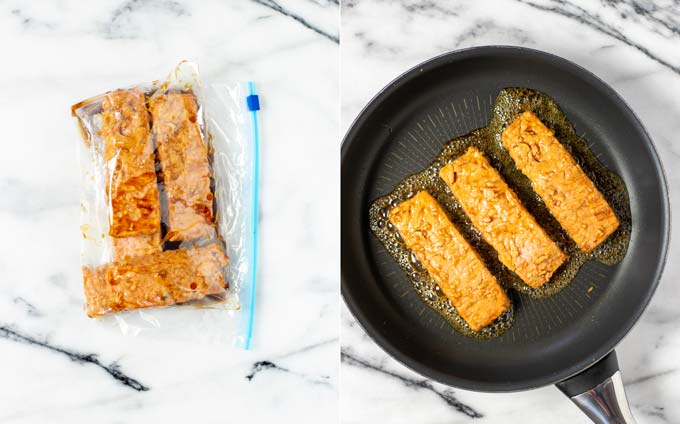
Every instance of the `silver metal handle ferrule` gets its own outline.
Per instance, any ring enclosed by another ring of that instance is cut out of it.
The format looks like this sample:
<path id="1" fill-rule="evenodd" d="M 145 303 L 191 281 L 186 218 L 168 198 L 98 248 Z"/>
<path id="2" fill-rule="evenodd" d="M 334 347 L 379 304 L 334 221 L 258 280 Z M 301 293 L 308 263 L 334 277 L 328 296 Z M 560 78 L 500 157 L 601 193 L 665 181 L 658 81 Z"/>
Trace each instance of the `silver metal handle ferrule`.
<path id="1" fill-rule="evenodd" d="M 611 377 L 589 390 L 576 396 L 570 398 L 595 424 L 635 424 L 636 422 L 630 410 L 620 372 L 616 371 Z"/>

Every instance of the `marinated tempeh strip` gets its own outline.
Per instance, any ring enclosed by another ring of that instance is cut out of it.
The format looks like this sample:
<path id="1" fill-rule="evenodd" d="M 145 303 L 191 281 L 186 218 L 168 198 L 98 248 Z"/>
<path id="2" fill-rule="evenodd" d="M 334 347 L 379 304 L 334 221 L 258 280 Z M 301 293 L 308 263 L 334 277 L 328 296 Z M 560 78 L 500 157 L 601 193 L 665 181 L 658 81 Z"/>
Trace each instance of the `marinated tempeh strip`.
<path id="1" fill-rule="evenodd" d="M 473 330 L 477 331 L 491 323 L 508 309 L 510 304 L 508 297 L 478 255 L 448 219 L 443 209 L 427 191 L 421 191 L 412 198 L 401 203 L 389 211 L 389 219 L 395 226 L 402 238 L 457 310 Z"/>
<path id="2" fill-rule="evenodd" d="M 113 91 L 105 95 L 102 104 L 102 119 L 101 134 L 103 142 L 103 156 L 108 170 L 106 190 L 110 206 L 110 228 L 109 233 L 112 237 L 114 260 L 119 260 L 131 255 L 152 253 L 160 250 L 160 203 L 155 171 L 153 142 L 150 135 L 149 115 L 145 103 L 144 93 L 139 89 Z"/>
<path id="3" fill-rule="evenodd" d="M 153 133 L 155 138 L 168 207 L 168 232 L 167 239 L 171 241 L 183 241 L 214 236 L 213 215 L 213 194 L 210 187 L 210 170 L 207 147 L 202 138 L 197 121 L 197 104 L 194 94 L 177 92 L 157 95 L 151 99 L 150 106 L 153 122 Z"/>
<path id="4" fill-rule="evenodd" d="M 88 316 L 93 317 L 124 310 L 168 305 L 202 298 L 208 295 L 223 293 L 226 286 L 223 274 L 223 267 L 229 262 L 222 248 L 216 244 L 194 249 L 178 249 L 135 257 L 123 262 L 114 262 L 94 269 L 83 267 L 85 293 L 87 302 L 86 308 Z"/>
<path id="5" fill-rule="evenodd" d="M 119 238 L 115 237 L 112 238 L 113 254 L 113 260 L 115 261 L 124 260 L 131 257 L 151 254 L 162 250 L 161 232 L 159 231 L 152 234 L 126 237 Z"/>
<path id="6" fill-rule="evenodd" d="M 466 152 L 440 170 L 440 176 L 447 184 L 467 215 L 486 241 L 497 251 L 499 260 L 531 287 L 537 288 L 546 283 L 558 267 L 564 262 L 567 257 L 538 224 L 534 218 L 524 207 L 515 194 L 477 148 L 471 146 Z"/>
<path id="7" fill-rule="evenodd" d="M 569 235 L 583 251 L 590 252 L 618 228 L 619 220 L 603 196 L 565 148 L 555 137 L 553 131 L 548 128 L 530 111 L 526 111 L 513 121 L 502 133 L 502 142 L 520 171 L 530 179 L 533 189 L 541 198 L 555 218 Z"/>

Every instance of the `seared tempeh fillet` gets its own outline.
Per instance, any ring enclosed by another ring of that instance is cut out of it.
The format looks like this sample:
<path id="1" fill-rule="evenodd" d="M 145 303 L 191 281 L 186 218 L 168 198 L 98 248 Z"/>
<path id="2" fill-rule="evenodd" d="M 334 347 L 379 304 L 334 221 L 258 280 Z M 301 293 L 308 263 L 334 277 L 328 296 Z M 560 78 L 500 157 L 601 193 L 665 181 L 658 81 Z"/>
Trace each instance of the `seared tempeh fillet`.
<path id="1" fill-rule="evenodd" d="M 87 315 L 93 317 L 124 310 L 168 305 L 202 298 L 207 295 L 223 293 L 226 286 L 222 268 L 229 262 L 222 248 L 216 244 L 194 249 L 179 249 L 156 253 L 145 256 L 137 256 L 123 262 L 114 262 L 94 269 L 83 267 L 85 293 L 87 301 Z"/>
<path id="2" fill-rule="evenodd" d="M 101 134 L 103 141 L 103 155 L 108 171 L 106 189 L 110 205 L 110 228 L 109 233 L 113 238 L 113 259 L 118 260 L 130 255 L 150 253 L 160 251 L 160 204 L 155 171 L 153 142 L 150 136 L 149 116 L 145 103 L 144 93 L 138 89 L 114 91 L 105 95 L 102 104 L 102 121 Z"/>
<path id="3" fill-rule="evenodd" d="M 190 93 L 168 93 L 155 96 L 149 101 L 153 122 L 153 133 L 156 141 L 159 160 L 161 165 L 163 181 L 168 204 L 168 240 L 173 241 L 185 241 L 214 235 L 213 216 L 213 194 L 210 188 L 210 168 L 208 160 L 208 152 L 197 123 L 197 103 L 194 95 Z"/>
<path id="4" fill-rule="evenodd" d="M 533 190 L 540 196 L 552 214 L 569 235 L 583 251 L 590 252 L 618 228 L 619 220 L 600 192 L 565 148 L 554 136 L 553 131 L 548 128 L 529 110 L 522 114 L 502 132 L 502 142 L 517 166 L 531 181 Z"/>
<path id="5" fill-rule="evenodd" d="M 491 323 L 509 308 L 510 303 L 508 297 L 478 255 L 448 219 L 443 209 L 428 192 L 422 191 L 390 210 L 389 219 L 394 225 L 405 242 L 464 319 L 473 330 L 477 331 Z"/>
<path id="6" fill-rule="evenodd" d="M 507 185 L 478 149 L 471 147 L 465 153 L 441 169 L 440 176 L 447 184 L 467 215 L 486 241 L 497 251 L 499 260 L 530 286 L 536 288 L 541 286 L 548 281 L 556 269 L 564 262 L 567 257 L 552 240 L 520 202 L 516 195 Z"/>

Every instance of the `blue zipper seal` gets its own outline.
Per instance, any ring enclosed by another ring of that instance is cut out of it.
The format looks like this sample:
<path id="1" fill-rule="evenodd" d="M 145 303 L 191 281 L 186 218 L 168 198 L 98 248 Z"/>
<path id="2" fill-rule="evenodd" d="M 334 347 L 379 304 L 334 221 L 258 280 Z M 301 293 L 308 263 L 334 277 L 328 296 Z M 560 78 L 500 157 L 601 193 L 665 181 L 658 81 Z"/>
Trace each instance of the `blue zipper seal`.
<path id="1" fill-rule="evenodd" d="M 260 109 L 259 98 L 257 94 L 254 94 L 254 86 L 252 82 L 248 82 L 249 86 L 250 93 L 247 97 L 246 100 L 248 108 L 251 111 L 259 111 Z"/>
<path id="2" fill-rule="evenodd" d="M 255 89 L 255 85 L 252 81 L 248 83 L 248 94 L 246 101 L 248 109 L 251 113 L 254 156 L 253 162 L 253 213 L 252 217 L 253 221 L 252 236 L 253 243 L 250 261 L 252 267 L 248 320 L 244 349 L 250 350 L 252 341 L 257 280 L 257 262 L 258 240 L 259 189 L 259 137 L 258 118 L 257 113 L 260 109 L 259 99 Z"/>

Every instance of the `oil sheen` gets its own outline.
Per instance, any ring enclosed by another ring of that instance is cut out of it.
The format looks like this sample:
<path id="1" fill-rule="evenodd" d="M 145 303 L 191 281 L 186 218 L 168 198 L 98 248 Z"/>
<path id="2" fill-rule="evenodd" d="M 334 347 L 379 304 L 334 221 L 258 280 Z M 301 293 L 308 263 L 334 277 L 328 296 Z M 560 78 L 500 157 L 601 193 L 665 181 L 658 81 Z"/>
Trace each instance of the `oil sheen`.
<path id="1" fill-rule="evenodd" d="M 554 100 L 542 92 L 526 88 L 506 88 L 498 94 L 488 126 L 449 141 L 430 165 L 419 173 L 406 177 L 390 193 L 375 200 L 369 208 L 369 223 L 371 230 L 406 274 L 419 297 L 430 307 L 443 316 L 452 327 L 468 336 L 481 339 L 497 337 L 511 327 L 514 315 L 512 303 L 508 311 L 487 327 L 473 332 L 405 244 L 387 217 L 390 209 L 422 190 L 427 190 L 443 207 L 451 221 L 479 254 L 488 268 L 506 290 L 511 300 L 518 295 L 542 298 L 553 296 L 570 283 L 586 261 L 596 261 L 610 265 L 618 264 L 625 256 L 631 236 L 631 215 L 628 194 L 623 179 L 600 163 L 588 146 L 587 141 L 578 136 L 573 126 Z M 531 288 L 500 262 L 494 249 L 488 245 L 474 227 L 445 183 L 439 176 L 440 169 L 466 151 L 472 145 L 481 150 L 492 165 L 515 192 L 525 207 L 569 257 L 545 285 L 539 288 Z M 594 183 L 612 208 L 620 222 L 620 226 L 610 237 L 589 253 L 581 252 L 552 215 L 539 196 L 532 190 L 530 181 L 516 166 L 501 142 L 502 131 L 519 115 L 526 110 L 532 111 L 547 126 L 554 131 L 555 135 Z"/>

